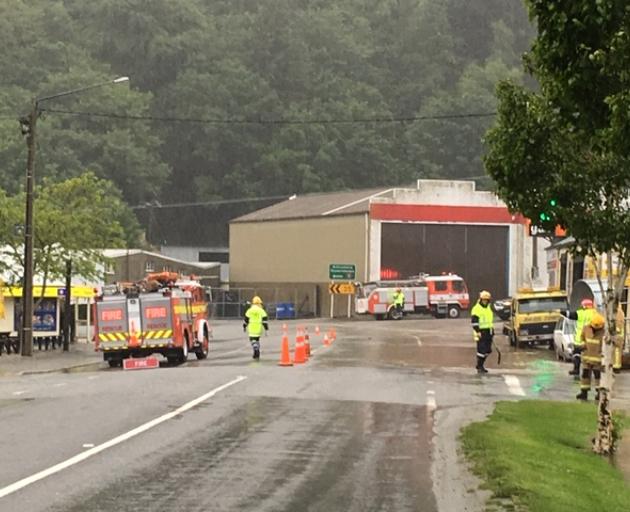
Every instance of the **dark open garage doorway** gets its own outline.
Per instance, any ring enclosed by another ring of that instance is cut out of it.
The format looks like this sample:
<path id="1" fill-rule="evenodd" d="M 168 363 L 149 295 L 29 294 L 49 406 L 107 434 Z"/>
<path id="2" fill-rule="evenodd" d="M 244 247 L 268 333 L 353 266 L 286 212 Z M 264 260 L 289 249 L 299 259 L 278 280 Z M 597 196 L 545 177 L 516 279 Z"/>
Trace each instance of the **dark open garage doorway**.
<path id="1" fill-rule="evenodd" d="M 464 278 L 470 291 L 471 303 L 476 301 L 479 291 L 485 289 L 489 290 L 495 298 L 507 297 L 509 288 L 509 226 L 434 224 L 383 223 L 381 239 L 381 273 L 383 278 L 404 278 L 421 273 L 428 273 L 434 275 L 451 272 Z"/>

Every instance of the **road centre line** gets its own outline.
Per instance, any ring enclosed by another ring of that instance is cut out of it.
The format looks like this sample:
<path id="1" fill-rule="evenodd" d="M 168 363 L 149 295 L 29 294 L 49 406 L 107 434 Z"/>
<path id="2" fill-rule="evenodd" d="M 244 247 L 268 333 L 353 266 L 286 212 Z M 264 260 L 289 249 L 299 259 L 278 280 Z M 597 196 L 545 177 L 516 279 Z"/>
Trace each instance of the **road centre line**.
<path id="1" fill-rule="evenodd" d="M 514 375 L 503 375 L 504 379 L 510 393 L 519 396 L 526 396 L 526 394 L 522 388 L 519 379 Z"/>
<path id="2" fill-rule="evenodd" d="M 21 391 L 17 391 L 13 392 L 13 396 L 14 395 L 18 396 L 23 394 L 27 392 L 26 390 L 19 390 Z"/>
<path id="3" fill-rule="evenodd" d="M 246 379 L 246 376 L 238 376 L 238 377 L 185 404 L 173 411 L 163 415 L 97 446 L 83 452 L 53 466 L 0 489 L 0 499 L 38 481 L 70 467 L 99 453 L 109 448 L 113 447 L 187 411 L 214 396 L 218 393 Z"/>

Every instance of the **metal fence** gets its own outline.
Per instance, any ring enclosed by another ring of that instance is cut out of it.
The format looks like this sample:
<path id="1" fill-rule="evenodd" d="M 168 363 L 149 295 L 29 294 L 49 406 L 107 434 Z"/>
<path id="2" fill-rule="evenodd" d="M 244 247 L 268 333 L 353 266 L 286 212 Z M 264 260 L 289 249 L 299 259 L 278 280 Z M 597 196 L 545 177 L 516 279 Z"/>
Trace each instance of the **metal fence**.
<path id="1" fill-rule="evenodd" d="M 255 295 L 260 296 L 263 301 L 264 307 L 270 318 L 280 319 L 312 317 L 316 315 L 317 307 L 317 286 L 302 287 L 231 288 L 228 290 L 220 288 L 211 288 L 212 301 L 211 318 L 237 318 L 243 316 L 252 299 Z"/>

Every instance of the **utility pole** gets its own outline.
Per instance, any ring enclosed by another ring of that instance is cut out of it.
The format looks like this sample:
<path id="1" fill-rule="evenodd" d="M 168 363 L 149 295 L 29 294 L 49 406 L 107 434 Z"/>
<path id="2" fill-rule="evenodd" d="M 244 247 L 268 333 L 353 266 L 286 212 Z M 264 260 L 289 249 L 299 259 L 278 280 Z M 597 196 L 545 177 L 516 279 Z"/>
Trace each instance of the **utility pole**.
<path id="1" fill-rule="evenodd" d="M 34 272 L 33 259 L 34 235 L 33 210 L 34 168 L 36 145 L 36 126 L 40 111 L 40 104 L 45 101 L 68 96 L 106 85 L 123 83 L 129 81 L 128 77 L 124 76 L 115 79 L 39 98 L 35 98 L 29 115 L 20 119 L 21 131 L 27 138 L 28 151 L 26 177 L 26 196 L 24 242 L 24 267 L 22 288 L 23 292 L 21 351 L 21 356 L 32 356 L 33 346 L 33 331 L 32 327 L 33 317 L 33 276 Z"/>
<path id="2" fill-rule="evenodd" d="M 74 335 L 74 332 L 71 333 L 72 316 L 71 303 L 71 294 L 72 272 L 72 261 L 67 258 L 66 263 L 65 290 L 64 307 L 64 318 L 63 341 L 63 351 L 65 352 L 69 351 L 69 346 L 71 334 Z"/>
<path id="3" fill-rule="evenodd" d="M 39 115 L 39 107 L 38 102 L 35 98 L 31 111 L 27 117 L 20 120 L 22 132 L 27 138 L 28 151 L 26 177 L 26 196 L 24 242 L 24 266 L 22 320 L 21 356 L 32 356 L 33 344 L 32 318 L 33 314 L 33 243 L 34 237 L 33 214 L 33 207 L 34 169 L 36 142 L 36 126 Z"/>

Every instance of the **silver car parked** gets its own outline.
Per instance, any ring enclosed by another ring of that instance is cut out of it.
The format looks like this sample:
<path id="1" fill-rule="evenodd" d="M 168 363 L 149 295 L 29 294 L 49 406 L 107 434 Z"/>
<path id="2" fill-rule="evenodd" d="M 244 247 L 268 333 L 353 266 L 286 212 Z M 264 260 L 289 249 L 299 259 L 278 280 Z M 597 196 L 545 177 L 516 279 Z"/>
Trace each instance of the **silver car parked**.
<path id="1" fill-rule="evenodd" d="M 573 357 L 574 340 L 576 325 L 576 321 L 561 316 L 556 323 L 554 330 L 554 347 L 557 359 L 571 362 Z"/>

